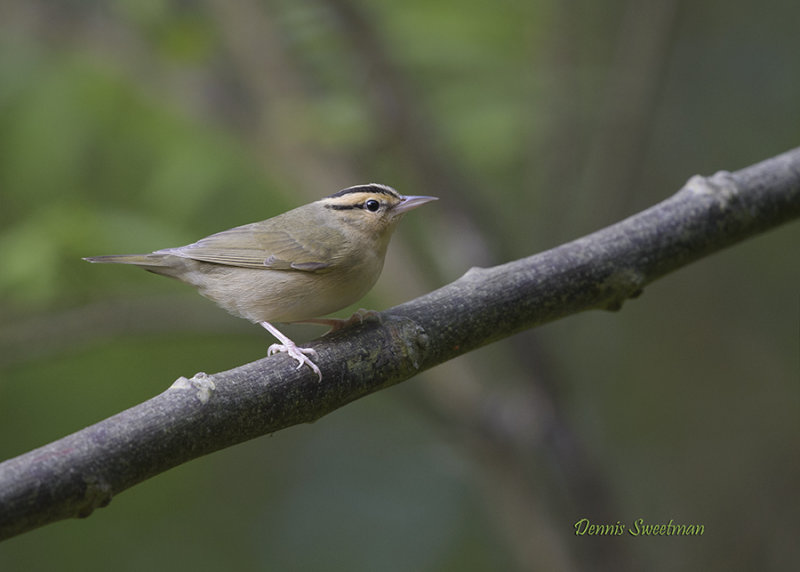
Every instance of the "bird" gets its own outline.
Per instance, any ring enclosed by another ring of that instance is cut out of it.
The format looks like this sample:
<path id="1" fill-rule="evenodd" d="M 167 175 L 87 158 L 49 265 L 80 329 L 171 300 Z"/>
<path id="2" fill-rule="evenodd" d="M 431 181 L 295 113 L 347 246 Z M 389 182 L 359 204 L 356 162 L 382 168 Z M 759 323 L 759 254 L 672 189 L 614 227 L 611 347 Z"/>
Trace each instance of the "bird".
<path id="1" fill-rule="evenodd" d="M 280 342 L 268 347 L 267 355 L 284 352 L 297 361 L 297 370 L 306 365 L 322 380 L 322 372 L 314 361 L 318 356 L 315 350 L 298 346 L 272 324 L 301 322 L 322 323 L 335 328 L 348 320 L 323 319 L 323 317 L 358 301 L 370 290 L 380 276 L 391 235 L 405 213 L 438 198 L 430 196 L 403 196 L 391 187 L 376 182 L 349 187 L 316 201 L 306 204 L 265 220 L 239 226 L 213 234 L 188 245 L 157 250 L 148 254 L 105 255 L 84 258 L 87 262 L 131 264 L 153 273 L 170 277 L 195 287 L 201 294 L 232 314 L 261 325 Z"/>

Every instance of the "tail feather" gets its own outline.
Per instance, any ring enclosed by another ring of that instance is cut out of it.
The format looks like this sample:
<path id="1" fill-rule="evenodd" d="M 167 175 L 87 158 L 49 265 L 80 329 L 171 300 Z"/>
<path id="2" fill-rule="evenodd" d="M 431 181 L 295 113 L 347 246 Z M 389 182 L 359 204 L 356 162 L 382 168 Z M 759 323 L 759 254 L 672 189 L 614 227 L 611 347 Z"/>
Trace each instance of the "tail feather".
<path id="1" fill-rule="evenodd" d="M 109 255 L 82 258 L 85 260 L 94 263 L 110 263 L 129 264 L 146 267 L 150 266 L 159 267 L 168 266 L 164 254 L 150 254 Z"/>

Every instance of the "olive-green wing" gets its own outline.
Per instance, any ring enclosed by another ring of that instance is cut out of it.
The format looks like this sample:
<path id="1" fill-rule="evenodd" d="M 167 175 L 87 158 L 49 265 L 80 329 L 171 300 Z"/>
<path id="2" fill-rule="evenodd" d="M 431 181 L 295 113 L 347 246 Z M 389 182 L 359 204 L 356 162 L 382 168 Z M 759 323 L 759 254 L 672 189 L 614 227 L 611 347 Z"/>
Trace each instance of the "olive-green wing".
<path id="1" fill-rule="evenodd" d="M 308 225 L 301 229 L 276 229 L 275 226 L 266 221 L 238 227 L 215 234 L 183 247 L 162 250 L 158 252 L 206 262 L 239 267 L 281 270 L 322 271 L 328 268 L 341 259 L 341 251 L 344 246 L 344 238 L 341 233 L 321 225 Z"/>

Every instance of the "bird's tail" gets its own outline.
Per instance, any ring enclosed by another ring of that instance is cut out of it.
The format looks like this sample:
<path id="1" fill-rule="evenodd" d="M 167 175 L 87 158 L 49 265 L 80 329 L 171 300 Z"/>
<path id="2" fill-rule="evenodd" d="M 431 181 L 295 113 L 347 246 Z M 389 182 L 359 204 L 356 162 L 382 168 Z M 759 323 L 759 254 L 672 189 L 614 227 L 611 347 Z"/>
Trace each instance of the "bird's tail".
<path id="1" fill-rule="evenodd" d="M 82 258 L 85 260 L 94 263 L 109 263 L 130 264 L 143 267 L 159 267 L 168 266 L 168 262 L 164 259 L 167 258 L 162 254 L 153 253 L 149 254 L 108 255 Z"/>

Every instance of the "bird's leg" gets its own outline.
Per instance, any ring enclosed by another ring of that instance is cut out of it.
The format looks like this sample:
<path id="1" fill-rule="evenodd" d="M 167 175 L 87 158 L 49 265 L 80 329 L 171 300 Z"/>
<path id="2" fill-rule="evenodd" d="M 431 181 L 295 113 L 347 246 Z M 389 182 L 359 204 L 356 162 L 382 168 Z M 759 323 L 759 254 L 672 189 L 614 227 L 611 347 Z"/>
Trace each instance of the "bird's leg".
<path id="1" fill-rule="evenodd" d="M 320 382 L 323 378 L 319 368 L 308 356 L 316 358 L 318 353 L 312 348 L 300 348 L 290 339 L 283 334 L 276 328 L 268 322 L 264 321 L 259 323 L 282 343 L 278 344 L 273 344 L 268 347 L 268 355 L 272 355 L 276 353 L 286 353 L 298 362 L 298 369 L 304 365 L 308 365 L 317 375 Z"/>
<path id="2" fill-rule="evenodd" d="M 325 335 L 334 332 L 355 323 L 361 324 L 366 320 L 372 318 L 379 318 L 379 312 L 372 310 L 368 310 L 361 308 L 350 317 L 346 319 L 326 318 L 314 318 L 300 321 L 304 323 L 311 323 L 323 325 L 330 327 L 331 329 L 323 335 Z"/>

